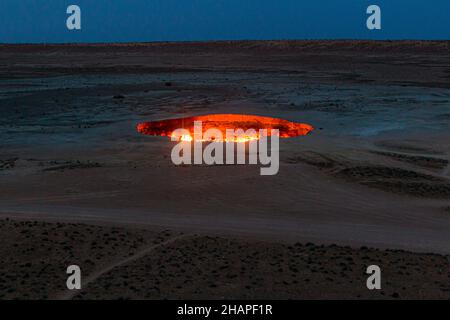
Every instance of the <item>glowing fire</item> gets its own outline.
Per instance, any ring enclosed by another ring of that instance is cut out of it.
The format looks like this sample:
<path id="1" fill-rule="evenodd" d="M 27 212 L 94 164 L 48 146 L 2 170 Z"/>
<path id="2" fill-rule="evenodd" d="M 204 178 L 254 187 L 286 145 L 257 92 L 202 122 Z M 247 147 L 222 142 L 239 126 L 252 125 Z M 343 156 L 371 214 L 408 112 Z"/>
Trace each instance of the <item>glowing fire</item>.
<path id="1" fill-rule="evenodd" d="M 181 141 L 185 141 L 189 142 L 193 140 L 192 136 L 190 135 L 189 135 L 185 134 L 187 135 L 182 135 L 180 139 Z M 171 137 L 174 137 L 175 136 L 173 133 Z"/>
<path id="2" fill-rule="evenodd" d="M 239 135 L 234 135 L 230 138 L 231 137 L 227 137 L 220 139 L 215 138 L 207 139 L 204 138 L 200 139 L 196 139 L 196 141 L 207 142 L 215 141 L 216 142 L 236 142 L 243 143 L 251 141 L 255 141 L 259 139 L 259 134 L 256 134 L 258 133 L 248 135 L 244 133 Z M 192 134 L 184 134 L 180 136 L 172 132 L 171 136 L 172 140 L 176 140 L 181 141 L 190 142 L 194 140 Z"/>
<path id="3" fill-rule="evenodd" d="M 239 142 L 246 142 L 260 139 L 259 132 L 260 129 L 266 129 L 268 136 L 273 135 L 272 130 L 275 129 L 279 130 L 279 137 L 283 138 L 294 137 L 308 134 L 314 128 L 308 124 L 291 122 L 286 120 L 277 118 L 252 115 L 230 114 L 213 114 L 209 115 L 197 116 L 189 117 L 147 122 L 138 124 L 137 131 L 143 134 L 149 135 L 175 137 L 182 141 L 194 141 L 194 121 L 202 121 L 202 133 L 204 133 L 209 129 L 215 129 L 219 130 L 224 138 L 221 140 L 213 138 L 201 139 L 195 139 L 202 141 Z M 236 134 L 230 138 L 227 134 L 227 129 L 232 130 L 242 129 L 241 134 Z M 173 132 L 179 128 L 185 128 L 190 134 L 177 135 Z M 253 128 L 254 132 L 250 132 Z"/>

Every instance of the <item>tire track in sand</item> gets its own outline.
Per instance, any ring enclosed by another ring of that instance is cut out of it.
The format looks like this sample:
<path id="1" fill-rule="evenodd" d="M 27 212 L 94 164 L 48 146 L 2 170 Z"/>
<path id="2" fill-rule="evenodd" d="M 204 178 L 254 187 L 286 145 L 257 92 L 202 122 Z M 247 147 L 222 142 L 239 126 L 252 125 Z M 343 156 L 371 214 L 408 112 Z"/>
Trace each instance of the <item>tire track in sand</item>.
<path id="1" fill-rule="evenodd" d="M 82 281 L 82 290 L 67 290 L 62 293 L 56 297 L 56 300 L 70 300 L 86 289 L 87 286 L 105 274 L 117 267 L 122 266 L 139 259 L 143 257 L 152 251 L 158 248 L 172 243 L 185 238 L 193 236 L 193 234 L 183 234 L 176 236 L 155 245 L 153 245 L 142 250 L 133 255 L 122 260 L 120 260 L 92 273 L 83 280 Z"/>

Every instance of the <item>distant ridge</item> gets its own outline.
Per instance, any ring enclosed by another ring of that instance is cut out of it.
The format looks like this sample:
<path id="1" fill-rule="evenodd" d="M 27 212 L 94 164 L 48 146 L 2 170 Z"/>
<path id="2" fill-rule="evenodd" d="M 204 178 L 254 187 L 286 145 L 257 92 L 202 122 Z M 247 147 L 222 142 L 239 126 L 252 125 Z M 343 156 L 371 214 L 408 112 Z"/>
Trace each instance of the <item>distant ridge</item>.
<path id="1" fill-rule="evenodd" d="M 176 42 L 135 42 L 113 43 L 77 43 L 55 44 L 0 44 L 1 48 L 13 47 L 16 49 L 21 47 L 52 48 L 80 47 L 101 48 L 109 47 L 132 48 L 140 47 L 155 50 L 162 49 L 166 50 L 183 48 L 183 50 L 193 51 L 202 50 L 214 51 L 219 50 L 247 50 L 256 51 L 263 50 L 276 51 L 280 50 L 287 51 L 321 51 L 325 50 L 342 51 L 352 50 L 369 51 L 388 50 L 391 52 L 400 52 L 408 50 L 423 51 L 450 50 L 450 40 L 240 40 L 238 41 L 198 41 Z"/>

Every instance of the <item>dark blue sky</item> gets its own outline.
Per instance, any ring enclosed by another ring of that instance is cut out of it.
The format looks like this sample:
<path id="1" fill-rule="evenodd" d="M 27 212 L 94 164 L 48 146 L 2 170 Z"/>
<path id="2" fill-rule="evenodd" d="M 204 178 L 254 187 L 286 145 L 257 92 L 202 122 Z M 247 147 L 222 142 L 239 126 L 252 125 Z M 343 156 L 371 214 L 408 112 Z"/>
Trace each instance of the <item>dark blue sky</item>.
<path id="1" fill-rule="evenodd" d="M 69 0 L 0 0 L 0 43 L 13 43 L 96 42 L 155 41 L 227 40 L 248 39 L 354 39 L 360 38 L 373 39 L 441 39 L 450 40 L 450 0 L 280 0 Z M 66 7 L 71 4 L 78 4 L 82 9 L 82 31 L 68 31 L 66 27 Z M 378 4 L 382 10 L 382 30 L 370 31 L 366 29 L 366 7 L 371 4 Z"/>

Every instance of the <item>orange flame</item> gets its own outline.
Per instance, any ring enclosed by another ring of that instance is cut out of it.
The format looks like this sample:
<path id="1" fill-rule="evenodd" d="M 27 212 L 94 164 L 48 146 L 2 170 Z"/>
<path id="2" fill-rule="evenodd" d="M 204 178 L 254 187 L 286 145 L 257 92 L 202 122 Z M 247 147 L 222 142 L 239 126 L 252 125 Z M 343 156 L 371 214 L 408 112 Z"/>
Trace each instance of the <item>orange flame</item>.
<path id="1" fill-rule="evenodd" d="M 194 121 L 202 121 L 202 136 L 209 129 L 218 129 L 222 134 L 223 138 L 221 142 L 246 142 L 260 139 L 259 132 L 260 129 L 266 129 L 268 137 L 273 135 L 272 130 L 275 129 L 279 130 L 279 137 L 283 138 L 294 137 L 308 134 L 314 128 L 308 124 L 291 122 L 283 119 L 253 115 L 231 114 L 212 114 L 206 115 L 147 122 L 141 123 L 137 125 L 137 131 L 142 134 L 160 136 L 175 137 L 174 130 L 181 128 L 188 130 L 189 134 L 182 135 L 177 138 L 182 141 L 194 141 Z M 233 137 L 227 136 L 227 129 L 233 130 L 242 129 L 241 134 L 235 134 Z M 217 139 L 203 139 L 202 137 L 201 141 L 220 141 Z M 250 129 L 256 130 L 254 133 L 245 132 Z"/>

